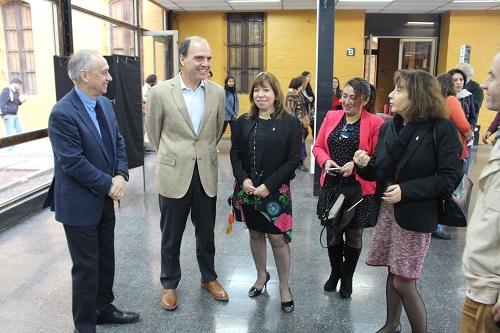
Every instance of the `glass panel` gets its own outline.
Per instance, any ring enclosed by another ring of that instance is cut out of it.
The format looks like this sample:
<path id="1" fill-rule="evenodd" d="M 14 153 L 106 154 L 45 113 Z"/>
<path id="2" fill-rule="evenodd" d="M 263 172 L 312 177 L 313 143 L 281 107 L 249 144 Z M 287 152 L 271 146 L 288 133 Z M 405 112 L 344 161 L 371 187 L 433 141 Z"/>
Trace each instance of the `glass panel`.
<path id="1" fill-rule="evenodd" d="M 94 12 L 102 15 L 109 16 L 114 18 L 131 24 L 135 24 L 135 16 L 133 6 L 133 0 L 91 0 L 93 1 L 85 0 L 72 0 L 71 4 Z M 122 9 L 117 13 L 116 13 L 110 9 L 114 6 L 120 6 Z"/>
<path id="2" fill-rule="evenodd" d="M 10 30 L 5 32 L 6 38 L 6 46 L 8 50 L 18 50 L 18 36 L 17 31 L 14 31 Z"/>
<path id="3" fill-rule="evenodd" d="M 261 66 L 260 61 L 260 52 L 261 48 L 259 47 L 249 47 L 248 50 L 248 68 L 256 68 L 260 70 Z"/>
<path id="4" fill-rule="evenodd" d="M 164 12 L 162 8 L 154 3 L 148 0 L 144 0 L 140 3 L 142 3 L 142 26 L 146 29 L 152 31 L 160 31 L 164 30 L 163 24 L 164 16 Z"/>
<path id="5" fill-rule="evenodd" d="M 241 68 L 242 66 L 242 48 L 238 47 L 231 47 L 229 51 L 230 51 L 229 57 L 230 59 L 230 68 L 236 67 Z"/>
<path id="6" fill-rule="evenodd" d="M 14 147 L 0 150 L 0 159 L 3 163 L 0 164 L 0 183 L 2 186 L 0 189 L 0 205 L 12 200 L 21 195 L 27 193 L 48 183 L 52 180 L 53 174 L 53 157 L 49 139 L 43 139 L 18 145 Z"/>
<path id="7" fill-rule="evenodd" d="M 240 22 L 231 22 L 229 27 L 230 31 L 230 36 L 229 45 L 241 45 L 242 43 L 242 23 Z"/>
<path id="8" fill-rule="evenodd" d="M 262 23 L 260 22 L 249 22 L 248 25 L 248 45 L 260 45 L 262 44 L 261 35 Z"/>
<path id="9" fill-rule="evenodd" d="M 235 78 L 236 86 L 238 91 L 241 91 L 242 85 L 242 78 L 241 80 L 242 75 L 241 70 L 237 69 L 232 69 L 229 74 L 230 74 Z"/>
<path id="10" fill-rule="evenodd" d="M 409 69 L 422 70 L 430 72 L 431 59 L 432 53 L 432 41 L 403 41 L 402 49 L 402 69 Z"/>
<path id="11" fill-rule="evenodd" d="M 251 69 L 253 70 L 248 70 L 248 87 L 250 88 L 255 78 L 261 71 L 260 69 Z"/>
<path id="12" fill-rule="evenodd" d="M 33 45 L 32 30 L 30 29 L 27 29 L 23 30 L 23 42 L 24 50 L 27 51 L 32 51 L 33 49 Z"/>

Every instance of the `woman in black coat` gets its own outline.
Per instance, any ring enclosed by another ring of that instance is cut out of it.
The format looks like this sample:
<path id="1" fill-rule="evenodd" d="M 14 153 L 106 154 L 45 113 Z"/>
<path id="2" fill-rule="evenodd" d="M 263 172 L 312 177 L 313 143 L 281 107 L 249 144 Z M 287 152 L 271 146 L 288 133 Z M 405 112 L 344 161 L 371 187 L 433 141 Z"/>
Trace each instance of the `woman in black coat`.
<path id="1" fill-rule="evenodd" d="M 381 197 L 377 222 L 366 260 L 368 265 L 388 266 L 388 276 L 386 285 L 387 313 L 386 324 L 378 332 L 399 332 L 401 311 L 403 306 L 410 321 L 413 333 L 427 332 L 427 322 L 425 306 L 416 287 L 416 281 L 420 276 L 431 238 L 431 232 L 435 230 L 439 216 L 439 207 L 442 197 L 451 192 L 459 183 L 463 174 L 460 160 L 461 146 L 456 134 L 456 129 L 451 121 L 447 119 L 443 101 L 437 80 L 427 72 L 415 70 L 402 70 L 395 74 L 395 89 L 389 95 L 392 112 L 396 114 L 392 120 L 382 126 L 375 152 L 370 158 L 365 151 L 358 150 L 354 156 L 357 171 L 362 178 L 377 181 L 377 192 Z"/>
<path id="2" fill-rule="evenodd" d="M 290 180 L 295 177 L 295 170 L 300 163 L 300 154 L 302 138 L 301 124 L 295 116 L 287 112 L 283 103 L 284 99 L 277 79 L 270 72 L 263 72 L 256 77 L 251 88 L 250 98 L 251 106 L 250 112 L 239 117 L 232 129 L 230 157 L 236 182 L 234 197 L 242 209 L 242 214 L 250 233 L 250 245 L 257 272 L 257 279 L 248 292 L 249 298 L 262 294 L 270 278 L 266 268 L 266 233 L 272 248 L 278 272 L 282 311 L 293 312 L 294 306 L 288 283 L 290 264 L 290 252 L 288 244 L 291 240 L 292 230 L 292 207 L 290 187 Z"/>

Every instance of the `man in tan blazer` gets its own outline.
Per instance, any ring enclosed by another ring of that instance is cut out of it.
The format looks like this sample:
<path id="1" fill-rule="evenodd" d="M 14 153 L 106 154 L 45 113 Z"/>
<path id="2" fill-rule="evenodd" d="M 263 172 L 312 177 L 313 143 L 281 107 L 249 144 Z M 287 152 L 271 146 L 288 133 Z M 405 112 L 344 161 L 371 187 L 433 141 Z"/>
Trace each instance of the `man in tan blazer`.
<path id="1" fill-rule="evenodd" d="M 229 296 L 218 282 L 214 266 L 214 231 L 218 177 L 218 158 L 216 145 L 222 134 L 225 100 L 223 87 L 207 79 L 212 57 L 210 46 L 206 40 L 197 36 L 191 36 L 182 41 L 179 48 L 179 59 L 183 70 L 173 78 L 157 85 L 151 89 L 147 104 L 146 125 L 149 139 L 158 152 L 156 168 L 156 176 L 161 214 L 160 224 L 162 233 L 161 248 L 161 283 L 164 289 L 161 300 L 162 306 L 168 310 L 176 310 L 177 304 L 176 289 L 181 277 L 179 257 L 182 237 L 189 212 L 196 232 L 196 252 L 201 275 L 201 287 L 207 289 L 216 300 L 227 301 Z"/>

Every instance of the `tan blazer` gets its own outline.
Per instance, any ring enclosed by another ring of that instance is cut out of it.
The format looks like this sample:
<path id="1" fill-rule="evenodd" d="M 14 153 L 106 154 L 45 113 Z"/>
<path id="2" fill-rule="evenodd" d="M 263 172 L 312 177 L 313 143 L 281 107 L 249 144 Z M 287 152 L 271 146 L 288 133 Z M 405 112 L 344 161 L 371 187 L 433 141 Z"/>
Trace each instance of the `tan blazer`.
<path id="1" fill-rule="evenodd" d="M 205 80 L 205 112 L 198 134 L 196 134 L 182 94 L 180 77 L 177 75 L 172 79 L 161 83 L 153 87 L 150 92 L 146 108 L 146 127 L 149 140 L 155 147 L 157 152 L 156 175 L 157 191 L 163 196 L 169 198 L 181 198 L 186 194 L 191 182 L 195 164 L 197 162 L 202 185 L 208 196 L 213 197 L 217 195 L 218 174 L 218 159 L 216 143 L 221 136 L 224 120 L 224 112 L 225 100 L 224 89 L 219 85 L 209 80 Z"/>

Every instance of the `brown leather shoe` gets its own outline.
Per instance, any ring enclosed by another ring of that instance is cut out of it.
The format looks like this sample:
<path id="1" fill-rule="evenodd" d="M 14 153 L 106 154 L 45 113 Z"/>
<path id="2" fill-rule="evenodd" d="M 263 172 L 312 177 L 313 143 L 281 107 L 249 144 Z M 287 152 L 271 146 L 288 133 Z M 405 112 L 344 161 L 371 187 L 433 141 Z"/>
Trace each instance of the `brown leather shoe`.
<path id="1" fill-rule="evenodd" d="M 164 289 L 162 295 L 161 300 L 161 304 L 163 308 L 169 311 L 172 311 L 176 309 L 178 305 L 177 300 L 176 290 L 174 289 Z"/>
<path id="2" fill-rule="evenodd" d="M 207 283 L 203 283 L 202 282 L 201 287 L 209 291 L 213 298 L 219 301 L 223 301 L 224 302 L 228 301 L 228 295 L 224 289 L 218 282 L 217 280 L 214 280 Z"/>

